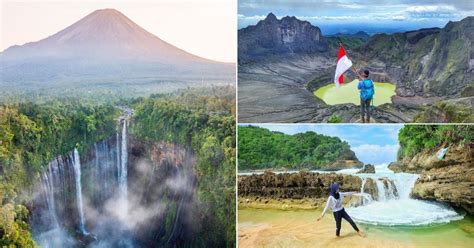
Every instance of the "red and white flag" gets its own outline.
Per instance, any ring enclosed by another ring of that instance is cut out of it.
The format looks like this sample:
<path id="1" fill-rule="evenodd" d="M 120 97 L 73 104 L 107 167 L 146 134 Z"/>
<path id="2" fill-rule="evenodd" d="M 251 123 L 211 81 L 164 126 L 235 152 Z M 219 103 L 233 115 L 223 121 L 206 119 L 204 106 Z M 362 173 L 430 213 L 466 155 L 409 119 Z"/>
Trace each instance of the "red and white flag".
<path id="1" fill-rule="evenodd" d="M 337 62 L 334 80 L 334 82 L 336 85 L 336 87 L 340 87 L 338 86 L 343 83 L 344 79 L 344 78 L 343 74 L 349 69 L 350 69 L 352 65 L 352 61 L 348 58 L 342 45 L 341 43 L 339 50 L 337 59 L 336 64 Z"/>

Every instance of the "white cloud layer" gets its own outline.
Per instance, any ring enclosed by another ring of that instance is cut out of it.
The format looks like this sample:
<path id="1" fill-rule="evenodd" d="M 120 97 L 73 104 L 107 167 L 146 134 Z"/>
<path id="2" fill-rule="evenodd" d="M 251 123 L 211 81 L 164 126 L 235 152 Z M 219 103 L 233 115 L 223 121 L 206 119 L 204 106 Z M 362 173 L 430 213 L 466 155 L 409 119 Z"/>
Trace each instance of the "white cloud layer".
<path id="1" fill-rule="evenodd" d="M 365 163 L 377 164 L 388 163 L 395 161 L 397 153 L 399 146 L 398 144 L 394 145 L 382 145 L 365 144 L 358 146 L 352 148 L 359 160 L 363 161 Z"/>

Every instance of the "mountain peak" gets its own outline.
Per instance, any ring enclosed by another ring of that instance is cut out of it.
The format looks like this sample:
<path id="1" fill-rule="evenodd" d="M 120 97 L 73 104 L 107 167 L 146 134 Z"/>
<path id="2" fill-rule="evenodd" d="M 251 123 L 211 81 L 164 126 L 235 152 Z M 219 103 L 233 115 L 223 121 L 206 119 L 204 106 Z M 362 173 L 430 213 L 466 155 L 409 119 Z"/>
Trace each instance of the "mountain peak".
<path id="1" fill-rule="evenodd" d="M 270 12 L 265 19 L 265 21 L 276 21 L 278 20 L 276 16 L 271 12 Z"/>
<path id="2" fill-rule="evenodd" d="M 99 9 L 93 12 L 94 13 L 120 13 L 121 15 L 121 12 L 113 8 L 106 8 L 102 9 Z"/>
<path id="3" fill-rule="evenodd" d="M 115 61 L 118 59 L 127 59 L 148 60 L 164 62 L 179 61 L 212 62 L 188 53 L 162 40 L 144 29 L 135 23 L 117 9 L 109 8 L 94 11 L 66 28 L 55 34 L 37 42 L 32 42 L 22 46 L 16 46 L 5 50 L 5 54 L 10 55 L 16 58 L 25 56 L 32 57 L 79 57 L 100 58 Z"/>
<path id="4" fill-rule="evenodd" d="M 291 17 L 288 16 L 278 20 L 274 14 L 270 12 L 265 19 L 260 21 L 255 25 L 251 25 L 243 29 L 239 30 L 239 63 L 242 62 L 257 60 L 266 58 L 269 54 L 303 54 L 324 52 L 328 51 L 329 47 L 327 42 L 323 36 L 320 29 L 307 21 L 302 21 L 293 16 Z"/>
<path id="5" fill-rule="evenodd" d="M 218 71 L 228 70 L 229 66 L 193 55 L 166 42 L 141 27 L 119 11 L 115 9 L 108 8 L 96 10 L 62 30 L 44 39 L 19 46 L 11 46 L 0 54 L 2 61 L 9 65 L 8 70 L 0 70 L 0 78 L 4 81 L 16 82 L 20 80 L 27 82 L 40 81 L 44 82 L 59 81 L 76 80 L 80 78 L 97 79 L 101 80 L 104 78 L 118 80 L 126 78 L 134 80 L 157 77 L 170 77 L 197 76 L 203 78 L 203 68 L 214 68 Z"/>

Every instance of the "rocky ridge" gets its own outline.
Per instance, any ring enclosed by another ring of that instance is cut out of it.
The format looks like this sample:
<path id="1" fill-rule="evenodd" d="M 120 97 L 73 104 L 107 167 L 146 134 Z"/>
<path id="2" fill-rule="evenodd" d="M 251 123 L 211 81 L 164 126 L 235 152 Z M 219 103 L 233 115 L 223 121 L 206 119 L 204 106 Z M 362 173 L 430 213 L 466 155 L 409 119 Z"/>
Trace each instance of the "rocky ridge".
<path id="1" fill-rule="evenodd" d="M 273 13 L 269 13 L 265 19 L 260 21 L 255 25 L 244 28 L 239 31 L 239 63 L 249 62 L 263 59 L 274 54 L 295 54 L 300 53 L 305 54 L 319 52 L 325 52 L 329 50 L 328 44 L 320 29 L 312 25 L 307 21 L 302 21 L 293 16 L 291 17 L 287 16 L 279 20 Z"/>

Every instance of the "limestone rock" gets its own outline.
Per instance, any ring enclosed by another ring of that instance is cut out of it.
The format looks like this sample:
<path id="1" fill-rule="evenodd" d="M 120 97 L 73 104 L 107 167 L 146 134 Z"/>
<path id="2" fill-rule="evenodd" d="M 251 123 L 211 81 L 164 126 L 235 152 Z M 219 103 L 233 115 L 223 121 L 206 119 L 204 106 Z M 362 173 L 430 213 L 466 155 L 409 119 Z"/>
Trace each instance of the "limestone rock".
<path id="1" fill-rule="evenodd" d="M 358 173 L 375 173 L 375 169 L 374 165 L 370 164 L 366 164 L 362 169 L 357 172 Z"/>
<path id="2" fill-rule="evenodd" d="M 471 214 L 474 214 L 474 183 L 474 149 L 469 145 L 464 145 L 456 144 L 448 147 L 448 151 L 443 160 L 438 160 L 435 154 L 436 150 L 430 150 L 419 153 L 412 158 L 405 158 L 400 161 L 391 164 L 390 169 L 399 171 L 420 173 L 420 176 L 416 182 L 412 192 L 412 197 L 420 199 L 441 201 L 446 202 L 454 206 L 461 207 Z"/>

